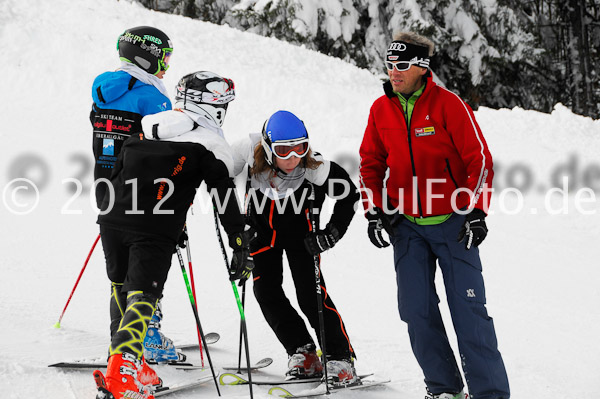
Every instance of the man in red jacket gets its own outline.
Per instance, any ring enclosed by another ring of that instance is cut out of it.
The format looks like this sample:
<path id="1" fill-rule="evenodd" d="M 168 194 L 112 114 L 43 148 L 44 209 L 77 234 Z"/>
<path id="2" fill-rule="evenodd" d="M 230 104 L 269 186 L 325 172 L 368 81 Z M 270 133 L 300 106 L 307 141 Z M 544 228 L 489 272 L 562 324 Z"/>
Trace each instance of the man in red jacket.
<path id="1" fill-rule="evenodd" d="M 469 392 L 473 399 L 508 399 L 510 395 L 508 380 L 502 358 L 498 349 L 493 321 L 487 314 L 482 268 L 477 246 L 482 242 L 487 233 L 485 218 L 489 203 L 493 175 L 491 154 L 470 107 L 458 96 L 433 82 L 428 63 L 435 47 L 430 40 L 413 33 L 398 33 L 388 48 L 385 62 L 390 80 L 384 84 L 385 95 L 376 100 L 371 108 L 368 123 L 360 149 L 361 162 L 360 175 L 370 240 L 378 248 L 388 247 L 381 230 L 386 230 L 392 240 L 398 288 L 398 304 L 401 319 L 407 323 L 413 351 L 424 373 L 428 399 L 464 399 L 463 382 L 454 354 L 449 344 L 438 305 L 439 301 L 434 282 L 437 262 L 442 270 L 448 303 L 458 341 L 462 366 Z"/>

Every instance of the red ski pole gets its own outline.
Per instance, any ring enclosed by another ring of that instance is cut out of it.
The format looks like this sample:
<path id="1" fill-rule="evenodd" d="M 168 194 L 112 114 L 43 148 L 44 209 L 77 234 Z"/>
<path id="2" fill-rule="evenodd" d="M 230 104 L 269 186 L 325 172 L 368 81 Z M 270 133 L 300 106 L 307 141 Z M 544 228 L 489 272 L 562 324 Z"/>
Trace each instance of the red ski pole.
<path id="1" fill-rule="evenodd" d="M 186 241 L 186 249 L 188 261 L 188 266 L 189 270 L 192 293 L 194 300 L 194 304 L 197 310 L 197 301 L 195 291 L 195 285 L 194 281 L 192 263 L 191 256 L 191 252 L 189 244 L 189 237 Z M 199 347 L 201 359 L 201 365 L 204 369 L 204 361 L 203 348 L 200 330 L 198 328 L 197 332 L 198 332 Z M 185 233 L 187 234 L 187 228 L 184 228 Z"/>
<path id="2" fill-rule="evenodd" d="M 96 238 L 84 263 L 83 267 L 80 272 L 75 284 L 68 299 L 62 312 L 57 323 L 53 326 L 56 328 L 60 328 L 60 324 L 63 317 L 72 297 L 76 289 L 84 271 L 95 248 L 97 243 L 98 242 L 100 238 L 100 233 Z"/>

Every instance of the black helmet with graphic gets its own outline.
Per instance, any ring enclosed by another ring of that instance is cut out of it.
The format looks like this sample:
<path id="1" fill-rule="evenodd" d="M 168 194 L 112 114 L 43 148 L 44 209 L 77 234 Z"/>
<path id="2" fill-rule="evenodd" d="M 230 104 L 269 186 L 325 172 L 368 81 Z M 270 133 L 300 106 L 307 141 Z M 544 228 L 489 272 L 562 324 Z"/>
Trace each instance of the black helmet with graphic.
<path id="1" fill-rule="evenodd" d="M 149 74 L 155 75 L 161 71 L 167 71 L 170 57 L 173 51 L 173 47 L 171 41 L 167 35 L 159 29 L 148 26 L 139 26 L 127 30 L 120 35 L 117 43 L 117 47 L 119 54 L 121 60 L 135 64 Z"/>

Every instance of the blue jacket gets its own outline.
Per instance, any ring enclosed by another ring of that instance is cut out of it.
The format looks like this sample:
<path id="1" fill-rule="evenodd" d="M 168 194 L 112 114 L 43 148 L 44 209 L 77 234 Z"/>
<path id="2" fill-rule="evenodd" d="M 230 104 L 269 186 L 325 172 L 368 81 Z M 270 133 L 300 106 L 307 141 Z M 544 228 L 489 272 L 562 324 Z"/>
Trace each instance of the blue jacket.
<path id="1" fill-rule="evenodd" d="M 97 107 L 104 109 L 111 109 L 136 113 L 142 116 L 152 114 L 171 109 L 172 107 L 170 100 L 165 96 L 155 87 L 136 80 L 132 88 L 129 90 L 129 85 L 132 78 L 127 72 L 122 71 L 110 72 L 103 73 L 96 77 L 92 86 L 92 98 Z"/>

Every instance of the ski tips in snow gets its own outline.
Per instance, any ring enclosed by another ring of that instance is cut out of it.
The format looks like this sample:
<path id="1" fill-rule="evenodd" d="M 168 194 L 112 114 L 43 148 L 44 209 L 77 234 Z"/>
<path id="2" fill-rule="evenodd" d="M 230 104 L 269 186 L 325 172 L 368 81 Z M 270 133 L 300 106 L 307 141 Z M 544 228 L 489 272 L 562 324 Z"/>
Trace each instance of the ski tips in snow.
<path id="1" fill-rule="evenodd" d="M 268 377 L 264 378 L 253 379 L 252 384 L 255 385 L 269 385 L 277 388 L 281 385 L 307 384 L 312 383 L 322 384 L 325 380 L 321 377 L 309 378 L 295 378 L 289 379 Z M 244 385 L 249 383 L 248 379 L 240 375 L 231 373 L 222 373 L 219 378 L 219 383 L 222 385 Z M 374 375 L 371 373 L 367 374 L 359 375 L 361 383 L 371 384 L 374 381 L 367 381 L 363 379 Z M 283 388 L 272 390 L 275 392 L 279 390 L 283 392 Z M 337 388 L 350 388 L 350 386 L 338 387 Z M 336 389 L 335 387 L 330 389 Z"/>
<path id="2" fill-rule="evenodd" d="M 273 395 L 273 396 L 286 398 L 287 397 L 293 397 L 295 396 L 285 389 L 280 387 L 273 387 L 268 391 L 269 395 Z"/>
<path id="3" fill-rule="evenodd" d="M 320 378 L 284 379 L 280 378 L 256 379 L 253 378 L 252 385 L 285 385 L 289 384 L 312 383 L 318 383 L 322 382 L 322 378 L 318 377 Z M 244 385 L 249 383 L 248 379 L 245 378 L 237 374 L 229 373 L 223 373 L 220 375 L 219 382 L 222 385 Z"/>
<path id="4" fill-rule="evenodd" d="M 207 344 L 213 344 L 219 341 L 220 337 L 219 333 L 214 332 L 210 332 L 212 333 L 207 333 L 204 337 Z M 196 344 L 176 345 L 176 349 L 181 350 L 195 350 L 199 349 L 199 343 L 194 343 Z"/>
<path id="5" fill-rule="evenodd" d="M 286 398 L 303 398 L 324 396 L 328 394 L 351 390 L 368 389 L 368 388 L 380 386 L 391 381 L 389 379 L 383 380 L 375 379 L 377 380 L 363 380 L 361 379 L 359 384 L 348 386 L 339 386 L 329 387 L 329 391 L 324 390 L 324 383 L 322 383 L 318 386 L 312 389 L 300 391 L 294 394 L 286 389 L 279 386 L 275 386 L 268 390 L 269 395 Z"/>
<path id="6" fill-rule="evenodd" d="M 249 381 L 235 374 L 229 373 L 224 373 L 220 375 L 219 379 L 219 383 L 222 385 L 240 385 L 247 384 L 248 382 Z"/>
<path id="7" fill-rule="evenodd" d="M 250 367 L 250 371 L 255 371 L 266 367 L 273 363 L 273 359 L 269 358 L 264 358 L 259 361 Z M 231 371 L 235 371 L 241 373 L 247 372 L 248 368 L 244 365 L 241 365 L 238 369 L 238 366 L 230 365 L 220 367 L 224 370 Z M 190 365 L 178 364 L 174 366 L 178 369 L 188 370 L 201 369 L 205 368 L 201 366 Z"/>
<path id="8" fill-rule="evenodd" d="M 260 360 L 252 366 L 249 368 L 253 371 L 259 369 L 265 368 L 273 363 L 273 359 L 268 357 Z M 222 367 L 222 369 L 227 370 L 237 370 L 241 372 L 247 371 L 247 367 L 243 365 L 239 366 L 241 367 L 235 366 L 226 366 Z"/>
<path id="9" fill-rule="evenodd" d="M 213 344 L 220 340 L 220 336 L 219 334 L 215 332 L 212 332 L 205 335 L 205 339 L 207 344 Z"/>

